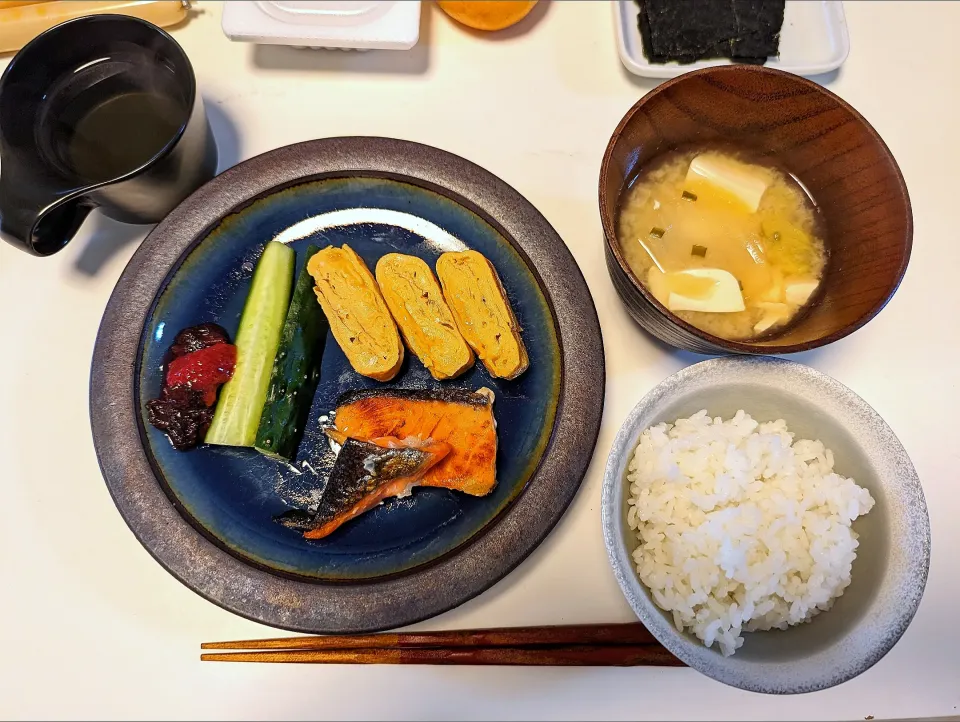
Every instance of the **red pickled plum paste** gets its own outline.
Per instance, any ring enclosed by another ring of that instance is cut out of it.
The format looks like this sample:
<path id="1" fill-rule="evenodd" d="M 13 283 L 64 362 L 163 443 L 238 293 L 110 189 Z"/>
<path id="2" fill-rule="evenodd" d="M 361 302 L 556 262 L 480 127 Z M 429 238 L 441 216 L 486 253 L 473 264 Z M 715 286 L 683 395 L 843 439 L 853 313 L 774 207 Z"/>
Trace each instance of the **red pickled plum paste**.
<path id="1" fill-rule="evenodd" d="M 217 324 L 207 323 L 182 330 L 176 337 L 169 351 L 163 387 L 159 398 L 153 399 L 147 403 L 148 417 L 151 424 L 165 432 L 176 449 L 185 450 L 195 447 L 201 442 L 214 416 L 214 407 L 219 387 L 232 377 L 236 363 L 236 346 L 230 344 L 226 331 Z"/>

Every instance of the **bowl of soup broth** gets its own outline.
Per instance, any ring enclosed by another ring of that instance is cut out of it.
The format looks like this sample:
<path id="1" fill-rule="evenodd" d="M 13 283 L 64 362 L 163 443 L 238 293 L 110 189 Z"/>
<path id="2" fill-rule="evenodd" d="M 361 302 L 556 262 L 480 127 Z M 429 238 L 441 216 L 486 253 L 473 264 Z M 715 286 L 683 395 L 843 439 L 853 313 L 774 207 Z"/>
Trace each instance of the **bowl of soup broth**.
<path id="1" fill-rule="evenodd" d="M 599 194 L 608 272 L 630 315 L 649 332 L 673 346 L 703 353 L 790 353 L 818 347 L 848 335 L 872 319 L 893 296 L 906 270 L 912 243 L 912 213 L 907 190 L 897 163 L 876 130 L 851 106 L 818 84 L 782 71 L 752 66 L 721 66 L 692 72 L 660 85 L 631 108 L 614 131 L 602 161 Z"/>

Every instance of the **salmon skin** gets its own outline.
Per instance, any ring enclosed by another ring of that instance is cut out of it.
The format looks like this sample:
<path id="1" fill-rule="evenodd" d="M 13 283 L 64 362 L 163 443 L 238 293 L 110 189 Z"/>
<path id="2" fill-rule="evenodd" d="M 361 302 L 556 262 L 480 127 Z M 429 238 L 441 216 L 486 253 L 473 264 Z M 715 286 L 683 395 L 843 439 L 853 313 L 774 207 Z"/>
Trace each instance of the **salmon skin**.
<path id="1" fill-rule="evenodd" d="M 390 437 L 383 437 L 370 441 L 363 441 L 350 438 L 345 440 L 332 470 L 317 510 L 308 521 L 302 514 L 293 514 L 279 520 L 286 525 L 304 529 L 304 538 L 319 539 L 326 537 L 342 525 L 391 497 L 406 495 L 420 480 L 427 471 L 446 456 L 451 451 L 448 444 L 431 440 L 403 440 Z"/>
<path id="2" fill-rule="evenodd" d="M 493 392 L 485 388 L 475 392 L 463 389 L 415 390 L 409 389 L 372 389 L 348 392 L 340 397 L 336 411 L 332 437 L 368 440 L 381 437 L 432 439 L 449 445 L 450 453 L 426 473 L 420 481 L 421 486 L 448 488 L 476 496 L 486 496 L 496 487 L 497 432 L 493 411 Z"/>

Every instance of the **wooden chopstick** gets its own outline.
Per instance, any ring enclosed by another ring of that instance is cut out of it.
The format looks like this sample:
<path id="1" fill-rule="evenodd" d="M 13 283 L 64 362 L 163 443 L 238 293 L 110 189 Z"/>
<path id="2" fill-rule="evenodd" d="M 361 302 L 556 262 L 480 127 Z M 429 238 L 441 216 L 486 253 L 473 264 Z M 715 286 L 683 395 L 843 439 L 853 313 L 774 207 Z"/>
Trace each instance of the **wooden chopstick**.
<path id="1" fill-rule="evenodd" d="M 243 650 L 284 649 L 323 650 L 403 648 L 474 647 L 515 647 L 553 645 L 634 645 L 655 644 L 656 640 L 641 623 L 568 625 L 426 632 L 316 636 L 202 643 L 201 649 Z"/>
<path id="2" fill-rule="evenodd" d="M 642 624 L 622 624 L 571 625 L 429 632 L 282 638 L 202 643 L 201 649 L 246 650 L 239 652 L 201 654 L 202 661 L 342 664 L 514 665 L 519 666 L 594 666 L 683 665 L 680 661 L 660 646 Z"/>
<path id="3" fill-rule="evenodd" d="M 275 650 L 201 654 L 201 661 L 280 663 L 342 664 L 390 664 L 543 666 L 680 666 L 684 664 L 660 645 L 575 645 L 556 647 L 395 648 L 335 650 L 331 649 L 299 650 Z"/>

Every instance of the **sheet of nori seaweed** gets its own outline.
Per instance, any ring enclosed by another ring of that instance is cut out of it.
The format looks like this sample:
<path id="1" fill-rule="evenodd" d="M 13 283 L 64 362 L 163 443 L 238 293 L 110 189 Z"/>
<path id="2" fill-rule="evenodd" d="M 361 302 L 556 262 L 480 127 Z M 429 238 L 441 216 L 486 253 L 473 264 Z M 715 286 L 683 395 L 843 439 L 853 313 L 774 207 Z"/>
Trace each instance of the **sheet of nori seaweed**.
<path id="1" fill-rule="evenodd" d="M 734 34 L 736 27 L 729 0 L 638 0 L 640 7 L 639 23 L 645 54 L 651 62 L 667 62 L 673 60 L 682 63 L 691 63 L 703 57 L 730 57 L 729 40 Z"/>
<path id="2" fill-rule="evenodd" d="M 769 56 L 777 54 L 780 28 L 783 20 L 784 0 L 636 0 L 639 6 L 638 23 L 645 55 L 651 63 L 665 63 L 671 61 L 687 64 L 701 59 L 727 57 L 736 61 L 762 64 Z"/>
<path id="3" fill-rule="evenodd" d="M 767 58 L 778 54 L 780 32 L 782 27 L 785 4 L 783 0 L 733 0 L 734 11 L 737 17 L 738 31 L 733 41 L 731 58 L 738 61 L 762 64 Z"/>

